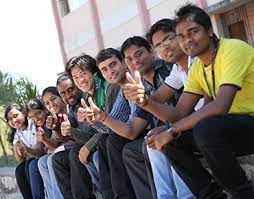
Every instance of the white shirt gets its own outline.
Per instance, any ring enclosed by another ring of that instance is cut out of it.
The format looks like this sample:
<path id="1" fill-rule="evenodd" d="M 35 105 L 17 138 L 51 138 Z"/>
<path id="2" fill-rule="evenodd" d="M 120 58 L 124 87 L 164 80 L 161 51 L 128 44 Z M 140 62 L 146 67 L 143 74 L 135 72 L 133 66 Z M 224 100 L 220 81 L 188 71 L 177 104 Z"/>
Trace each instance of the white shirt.
<path id="1" fill-rule="evenodd" d="M 34 149 L 37 142 L 36 134 L 37 134 L 36 128 L 34 124 L 28 118 L 28 125 L 26 129 L 25 130 L 17 129 L 14 136 L 13 145 L 14 145 L 20 140 L 29 148 Z"/>
<path id="2" fill-rule="evenodd" d="M 176 64 L 174 64 L 171 72 L 169 76 L 166 77 L 164 83 L 169 86 L 177 90 L 181 89 L 186 84 L 188 76 L 188 73 L 184 70 L 183 70 L 181 66 L 179 66 Z M 196 110 L 200 109 L 203 105 L 204 104 L 204 100 L 202 97 L 197 104 L 194 109 Z M 189 70 L 191 66 L 194 62 L 195 58 L 192 58 L 188 57 L 188 70 Z"/>

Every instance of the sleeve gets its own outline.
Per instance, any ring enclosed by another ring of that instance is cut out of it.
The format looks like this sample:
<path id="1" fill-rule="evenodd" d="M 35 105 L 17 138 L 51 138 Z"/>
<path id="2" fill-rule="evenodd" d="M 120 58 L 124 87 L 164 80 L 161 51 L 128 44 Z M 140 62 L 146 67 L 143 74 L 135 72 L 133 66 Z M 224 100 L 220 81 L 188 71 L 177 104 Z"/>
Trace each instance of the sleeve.
<path id="1" fill-rule="evenodd" d="M 15 132 L 13 140 L 13 145 L 15 145 L 18 141 L 19 138 L 17 132 Z"/>
<path id="2" fill-rule="evenodd" d="M 186 84 L 184 88 L 184 92 L 187 92 L 199 95 L 203 95 L 203 91 L 201 86 L 199 82 L 200 76 L 199 74 L 198 76 L 198 70 L 200 67 L 200 66 L 199 62 L 196 61 L 192 66 L 189 71 L 188 74 L 188 76 Z"/>
<path id="3" fill-rule="evenodd" d="M 81 128 L 83 129 L 75 128 L 77 129 L 73 128 L 70 129 L 71 133 L 71 138 L 80 143 L 86 143 L 95 133 L 94 129 L 90 128 L 92 127 L 87 126 L 87 128 Z"/>
<path id="4" fill-rule="evenodd" d="M 75 128 L 79 127 L 78 126 L 78 125 L 75 115 L 74 111 L 71 109 L 70 109 L 68 114 L 68 118 L 70 122 L 72 127 Z"/>
<path id="5" fill-rule="evenodd" d="M 164 83 L 170 87 L 172 87 L 174 89 L 178 90 L 183 87 L 183 84 L 180 73 L 178 71 L 177 66 L 178 65 L 174 64 L 173 68 L 169 75 L 169 76 L 166 77 Z"/>
<path id="6" fill-rule="evenodd" d="M 219 83 L 220 86 L 225 84 L 229 84 L 237 86 L 240 89 L 246 76 L 246 72 L 248 71 L 251 61 L 250 60 L 250 47 L 246 44 L 243 42 L 236 40 L 232 40 L 231 43 L 227 43 L 227 47 L 226 44 L 223 50 L 222 48 L 222 53 L 220 57 L 220 62 L 223 67 L 222 66 L 221 77 L 222 77 Z M 231 44 L 231 46 L 228 45 Z M 253 53 L 253 48 L 252 51 Z"/>
<path id="7" fill-rule="evenodd" d="M 98 139 L 99 139 L 102 134 L 103 133 L 99 133 L 99 132 L 95 134 L 94 135 L 85 145 L 89 151 L 93 150 L 94 148 L 97 144 Z"/>

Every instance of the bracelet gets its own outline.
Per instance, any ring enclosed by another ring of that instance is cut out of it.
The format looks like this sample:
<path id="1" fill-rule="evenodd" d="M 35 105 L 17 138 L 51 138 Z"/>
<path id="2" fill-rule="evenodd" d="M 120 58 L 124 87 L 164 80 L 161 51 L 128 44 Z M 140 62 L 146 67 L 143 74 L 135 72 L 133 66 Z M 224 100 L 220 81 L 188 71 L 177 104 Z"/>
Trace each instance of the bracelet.
<path id="1" fill-rule="evenodd" d="M 173 140 L 177 140 L 181 135 L 181 132 L 177 132 L 173 131 L 172 126 L 167 120 L 166 123 L 166 129 L 165 127 L 166 132 L 172 136 Z"/>
<path id="2" fill-rule="evenodd" d="M 107 114 L 104 112 L 103 111 L 100 115 L 99 121 L 102 122 L 104 122 L 106 119 L 107 118 Z"/>
<path id="3" fill-rule="evenodd" d="M 143 102 L 141 102 L 138 100 L 137 102 L 137 99 L 135 103 L 139 106 L 141 107 L 145 107 L 148 103 L 148 97 L 145 93 Z"/>

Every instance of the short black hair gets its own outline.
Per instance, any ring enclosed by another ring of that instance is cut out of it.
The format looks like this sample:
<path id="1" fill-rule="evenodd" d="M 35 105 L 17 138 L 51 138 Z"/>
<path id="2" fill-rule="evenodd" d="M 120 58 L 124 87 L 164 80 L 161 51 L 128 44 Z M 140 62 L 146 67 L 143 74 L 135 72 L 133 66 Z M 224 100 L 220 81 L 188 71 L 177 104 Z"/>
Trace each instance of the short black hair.
<path id="1" fill-rule="evenodd" d="M 91 56 L 84 53 L 83 53 L 79 56 L 75 56 L 70 59 L 66 64 L 65 69 L 65 71 L 70 78 L 72 79 L 71 73 L 71 69 L 75 66 L 77 66 L 82 70 L 87 70 L 93 74 L 93 75 L 97 73 L 97 76 L 101 78 L 102 78 L 102 76 L 96 64 L 96 60 L 92 57 Z"/>
<path id="2" fill-rule="evenodd" d="M 59 77 L 57 79 L 56 86 L 58 86 L 62 81 L 67 80 L 68 80 L 68 79 L 72 81 L 72 79 L 68 76 L 70 75 L 66 75 L 68 74 L 64 72 L 62 73 L 61 73 Z"/>
<path id="3" fill-rule="evenodd" d="M 180 8 L 178 9 L 180 10 L 176 11 L 176 15 L 175 24 L 176 24 L 183 20 L 189 19 L 194 22 L 195 22 L 200 25 L 203 26 L 206 31 L 208 31 L 211 27 L 212 29 L 212 25 L 210 17 L 204 10 L 193 4 L 188 3 Z"/>
<path id="4" fill-rule="evenodd" d="M 146 38 L 149 43 L 153 45 L 152 38 L 155 33 L 159 31 L 163 31 L 165 33 L 171 32 L 175 32 L 174 27 L 174 20 L 165 18 L 163 19 L 162 19 L 153 24 L 146 34 Z"/>
<path id="5" fill-rule="evenodd" d="M 151 46 L 147 40 L 142 37 L 138 36 L 134 36 L 132 37 L 131 37 L 125 40 L 122 45 L 121 48 L 120 52 L 121 52 L 122 57 L 125 58 L 125 57 L 124 53 L 126 49 L 127 49 L 132 45 L 134 45 L 140 47 L 144 47 L 150 52 L 152 47 Z"/>
<path id="6" fill-rule="evenodd" d="M 96 57 L 96 62 L 97 66 L 102 62 L 114 56 L 116 56 L 120 61 L 121 63 L 123 60 L 123 59 L 121 55 L 120 51 L 113 48 L 106 48 L 108 49 L 104 49 L 100 51 L 99 52 Z"/>

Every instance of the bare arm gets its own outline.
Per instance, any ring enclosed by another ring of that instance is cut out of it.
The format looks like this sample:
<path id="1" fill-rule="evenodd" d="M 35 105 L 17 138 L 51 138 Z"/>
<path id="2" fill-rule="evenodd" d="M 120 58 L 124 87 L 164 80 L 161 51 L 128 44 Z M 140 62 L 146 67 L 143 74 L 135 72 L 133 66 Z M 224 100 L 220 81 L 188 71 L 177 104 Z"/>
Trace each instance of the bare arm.
<path id="1" fill-rule="evenodd" d="M 174 96 L 174 94 L 176 91 L 176 90 L 170 87 L 164 83 L 158 88 L 158 90 L 151 96 L 151 100 L 152 99 L 157 102 L 164 103 Z"/>
<path id="2" fill-rule="evenodd" d="M 218 94 L 215 100 L 210 102 L 199 110 L 173 124 L 173 130 L 177 132 L 186 131 L 184 130 L 192 129 L 198 122 L 207 117 L 216 116 L 222 116 L 227 114 L 230 109 L 231 106 L 238 89 L 236 86 L 230 85 L 222 85 L 219 90 Z"/>

